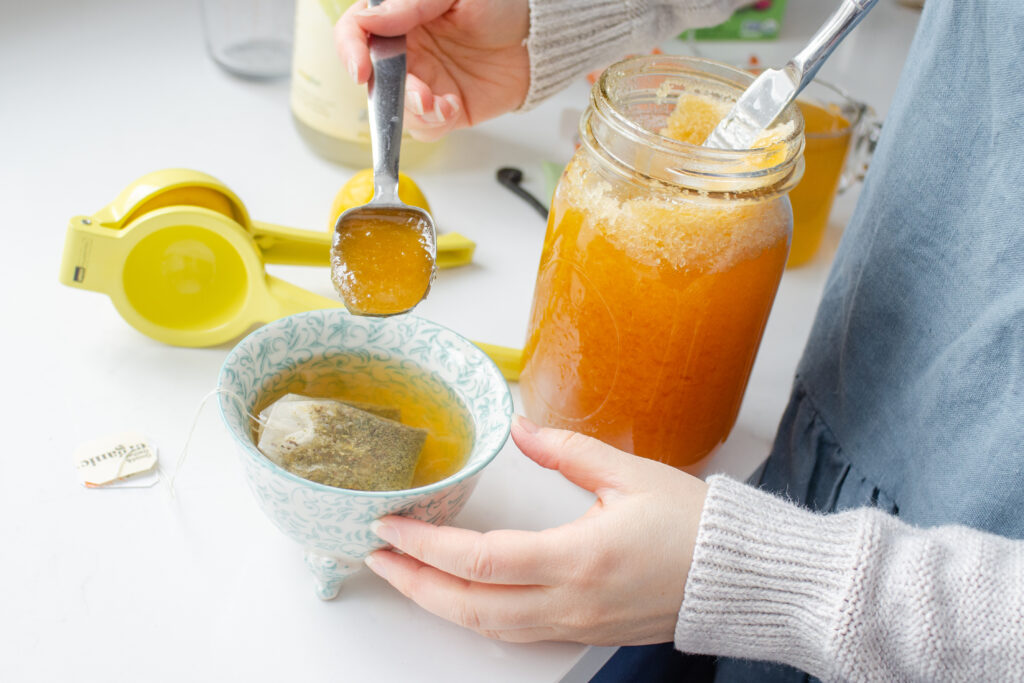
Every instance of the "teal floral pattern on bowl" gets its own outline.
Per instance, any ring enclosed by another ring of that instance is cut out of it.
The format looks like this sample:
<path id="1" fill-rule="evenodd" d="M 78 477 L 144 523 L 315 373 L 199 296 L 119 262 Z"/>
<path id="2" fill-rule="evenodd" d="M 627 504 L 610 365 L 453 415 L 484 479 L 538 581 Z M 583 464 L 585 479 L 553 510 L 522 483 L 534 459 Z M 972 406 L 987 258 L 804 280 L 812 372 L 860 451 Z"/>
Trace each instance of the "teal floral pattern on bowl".
<path id="1" fill-rule="evenodd" d="M 498 454 L 508 437 L 513 407 L 507 384 L 490 359 L 472 343 L 448 329 L 412 315 L 383 318 L 356 317 L 336 308 L 293 315 L 262 327 L 243 339 L 229 354 L 221 370 L 218 383 L 220 412 L 239 449 L 247 482 L 263 511 L 281 531 L 304 547 L 306 563 L 316 579 L 317 593 L 323 599 L 335 598 L 345 577 L 360 569 L 364 557 L 387 545 L 368 530 L 371 522 L 389 514 L 400 514 L 442 525 L 462 510 L 483 468 Z M 451 393 L 469 410 L 474 443 L 465 465 L 454 475 L 429 485 L 403 491 L 357 491 L 330 487 L 297 477 L 271 462 L 257 450 L 252 438 L 252 422 L 246 411 L 253 414 L 260 397 L 282 393 L 281 378 L 301 364 L 327 365 L 340 374 L 357 373 L 372 362 L 378 368 L 383 361 L 389 370 L 374 375 L 384 381 L 403 381 L 402 368 L 409 364 L 425 371 L 422 381 L 430 382 L 429 391 Z"/>

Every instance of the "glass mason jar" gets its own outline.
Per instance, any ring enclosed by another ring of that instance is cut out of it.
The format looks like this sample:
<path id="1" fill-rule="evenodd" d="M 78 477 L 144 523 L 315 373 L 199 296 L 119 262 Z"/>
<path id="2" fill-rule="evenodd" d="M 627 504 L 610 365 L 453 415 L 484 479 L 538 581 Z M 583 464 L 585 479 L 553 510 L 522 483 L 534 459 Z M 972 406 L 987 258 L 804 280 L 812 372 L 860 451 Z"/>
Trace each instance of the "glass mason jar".
<path id="1" fill-rule="evenodd" d="M 781 140 L 754 150 L 717 150 L 681 142 L 659 134 L 680 95 L 691 94 L 733 102 L 754 77 L 735 68 L 699 59 L 662 55 L 628 59 L 609 67 L 595 84 L 580 126 L 581 146 L 566 169 L 555 192 L 537 278 L 520 384 L 525 413 L 538 424 L 580 431 L 629 452 L 680 467 L 700 461 L 726 439 L 736 419 L 755 356 L 787 258 L 792 229 L 792 213 L 787 193 L 802 175 L 803 121 L 793 105 L 780 118 Z"/>

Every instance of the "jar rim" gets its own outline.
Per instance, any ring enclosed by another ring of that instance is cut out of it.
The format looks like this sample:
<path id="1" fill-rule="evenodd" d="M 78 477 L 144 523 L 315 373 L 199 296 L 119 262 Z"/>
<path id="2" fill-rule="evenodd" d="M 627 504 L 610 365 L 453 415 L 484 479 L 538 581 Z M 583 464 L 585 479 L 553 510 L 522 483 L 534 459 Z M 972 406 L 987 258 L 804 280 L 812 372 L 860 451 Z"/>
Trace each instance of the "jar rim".
<path id="1" fill-rule="evenodd" d="M 716 97 L 735 100 L 754 79 L 753 75 L 730 65 L 705 59 L 678 55 L 648 55 L 628 58 L 611 65 L 601 74 L 591 90 L 590 104 L 580 123 L 581 138 L 587 146 L 607 157 L 623 170 L 699 191 L 713 193 L 786 192 L 795 185 L 801 175 L 804 125 L 798 106 L 790 104 L 778 120 L 783 124 L 793 122 L 792 130 L 783 138 L 763 147 L 745 150 L 709 148 L 664 136 L 630 117 L 625 110 L 629 97 L 646 105 L 670 102 L 673 109 L 677 96 L 668 95 L 670 90 L 686 86 L 714 90 Z M 621 152 L 630 145 L 645 148 L 645 168 L 636 168 L 635 159 Z M 636 83 L 648 83 L 640 88 Z"/>

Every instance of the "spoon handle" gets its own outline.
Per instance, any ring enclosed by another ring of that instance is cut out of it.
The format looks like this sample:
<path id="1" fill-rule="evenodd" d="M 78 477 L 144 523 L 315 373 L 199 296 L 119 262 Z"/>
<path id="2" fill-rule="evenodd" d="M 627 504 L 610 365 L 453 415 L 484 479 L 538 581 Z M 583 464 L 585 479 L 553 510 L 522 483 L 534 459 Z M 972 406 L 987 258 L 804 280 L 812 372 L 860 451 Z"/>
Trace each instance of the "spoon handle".
<path id="1" fill-rule="evenodd" d="M 796 74 L 796 93 L 800 92 L 805 86 L 811 82 L 822 65 L 845 37 L 867 14 L 872 7 L 876 4 L 877 0 L 844 0 L 841 4 L 812 37 L 809 42 L 790 62 L 789 66 Z"/>
<path id="2" fill-rule="evenodd" d="M 406 73 L 406 36 L 387 37 L 371 35 L 369 39 L 370 56 L 373 69 L 368 85 L 368 110 L 374 172 L 374 201 L 398 203 L 398 178 L 400 145 L 402 136 L 404 97 Z M 369 0 L 369 7 L 380 5 L 382 0 Z"/>

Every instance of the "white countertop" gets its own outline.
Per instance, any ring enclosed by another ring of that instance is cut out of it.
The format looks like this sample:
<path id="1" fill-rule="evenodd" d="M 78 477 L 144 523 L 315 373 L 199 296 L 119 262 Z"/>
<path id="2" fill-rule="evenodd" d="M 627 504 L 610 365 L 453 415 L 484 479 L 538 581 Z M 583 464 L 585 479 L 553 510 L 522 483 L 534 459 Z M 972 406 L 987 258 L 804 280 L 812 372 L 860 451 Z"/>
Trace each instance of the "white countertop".
<path id="1" fill-rule="evenodd" d="M 318 601 L 297 547 L 266 520 L 246 489 L 230 438 L 210 404 L 201 414 L 173 501 L 163 489 L 85 490 L 77 481 L 70 454 L 83 441 L 129 428 L 148 434 L 159 448 L 163 468 L 171 470 L 202 396 L 212 389 L 229 346 L 207 349 L 172 348 L 142 336 L 123 322 L 105 296 L 63 288 L 56 280 L 66 225 L 71 215 L 95 212 L 138 175 L 178 165 L 208 172 L 231 186 L 258 220 L 321 230 L 335 191 L 353 172 L 316 158 L 300 141 L 290 121 L 287 82 L 255 83 L 233 79 L 205 55 L 197 4 L 130 0 L 61 1 L 45 3 L 4 3 L 0 10 L 0 180 L 8 234 L 0 259 L 4 320 L 1 341 L 9 390 L 3 399 L 4 467 L 0 482 L 0 610 L 0 681 L 173 681 L 210 680 L 549 681 L 586 679 L 611 650 L 556 643 L 513 645 L 493 642 L 428 615 L 367 571 L 348 581 L 337 601 Z M 479 243 L 473 266 L 444 272 L 418 313 L 478 340 L 518 347 L 524 334 L 545 225 L 530 208 L 494 182 L 496 167 L 513 164 L 526 170 L 528 188 L 541 192 L 540 160 L 566 161 L 572 149 L 558 134 L 562 110 L 584 107 L 587 87 L 582 82 L 531 113 L 507 117 L 452 135 L 430 162 L 412 172 L 428 196 L 441 230 L 461 232 Z M 737 426 L 708 469 L 746 477 L 767 453 L 840 231 L 853 209 L 853 192 L 837 201 L 827 244 L 813 265 L 785 274 Z M 592 497 L 525 459 L 510 442 L 483 477 L 458 523 L 471 528 L 544 528 L 572 519 L 588 507 Z M 884 0 L 821 73 L 884 113 L 888 105 L 918 14 Z M 753 52 L 767 65 L 786 59 L 835 3 L 791 0 L 782 40 L 772 43 L 698 43 L 703 56 L 742 63 Z M 272 272 L 324 295 L 332 294 L 325 269 L 276 267 Z M 688 52 L 686 44 L 666 45 L 669 51 Z"/>

